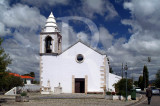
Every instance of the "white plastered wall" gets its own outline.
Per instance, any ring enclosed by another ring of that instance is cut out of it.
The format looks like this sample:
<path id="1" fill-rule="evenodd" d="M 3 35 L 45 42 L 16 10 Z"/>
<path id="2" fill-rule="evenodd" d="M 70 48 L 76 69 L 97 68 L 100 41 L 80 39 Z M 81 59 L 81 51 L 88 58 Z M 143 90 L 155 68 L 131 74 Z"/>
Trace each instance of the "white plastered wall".
<path id="1" fill-rule="evenodd" d="M 63 94 L 64 93 L 72 93 L 72 75 L 74 75 L 76 79 L 77 78 L 85 78 L 85 75 L 88 75 L 88 92 L 103 92 L 103 90 L 101 87 L 101 83 L 100 68 L 103 64 L 104 60 L 104 55 L 102 55 L 98 53 L 86 46 L 80 42 L 78 43 L 69 49 L 58 56 L 47 55 L 43 55 L 42 58 L 42 67 L 43 67 L 41 75 L 42 79 L 42 85 L 43 87 L 47 86 L 47 81 L 50 80 L 51 90 L 54 91 L 54 87 L 57 87 L 60 82 L 61 85 Z M 82 54 L 84 56 L 84 60 L 83 63 L 77 63 L 76 58 L 76 57 L 78 54 Z"/>
<path id="2" fill-rule="evenodd" d="M 114 74 L 109 73 L 109 81 L 108 79 L 109 83 L 109 86 L 107 90 L 108 91 L 115 92 L 115 89 L 114 84 L 118 82 L 122 77 L 118 76 Z"/>

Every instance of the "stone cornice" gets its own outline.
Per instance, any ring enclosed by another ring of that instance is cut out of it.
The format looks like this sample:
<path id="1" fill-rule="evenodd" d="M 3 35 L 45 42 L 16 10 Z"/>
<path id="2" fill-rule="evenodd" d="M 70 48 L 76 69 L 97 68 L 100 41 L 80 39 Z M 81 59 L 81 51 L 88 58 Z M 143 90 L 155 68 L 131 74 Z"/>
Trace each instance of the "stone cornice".
<path id="1" fill-rule="evenodd" d="M 59 34 L 61 32 L 42 32 L 40 33 L 41 35 L 46 34 L 57 34 L 58 33 Z"/>
<path id="2" fill-rule="evenodd" d="M 53 56 L 57 56 L 59 54 L 57 53 L 39 53 L 40 56 L 48 55 Z"/>

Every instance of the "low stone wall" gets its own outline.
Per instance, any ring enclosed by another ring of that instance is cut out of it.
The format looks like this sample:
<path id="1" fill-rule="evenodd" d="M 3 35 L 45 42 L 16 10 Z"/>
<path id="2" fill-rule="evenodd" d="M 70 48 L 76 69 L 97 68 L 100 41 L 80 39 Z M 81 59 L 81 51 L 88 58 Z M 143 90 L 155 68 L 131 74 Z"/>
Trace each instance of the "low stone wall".
<path id="1" fill-rule="evenodd" d="M 112 100 L 125 100 L 125 97 L 118 95 L 107 95 L 106 94 L 105 99 Z M 127 99 L 130 100 L 131 100 L 131 95 L 129 95 Z"/>
<path id="2" fill-rule="evenodd" d="M 17 87 L 17 92 L 19 90 L 31 92 L 39 92 L 40 90 L 40 85 L 32 84 L 25 84 L 25 86 L 21 87 Z"/>
<path id="3" fill-rule="evenodd" d="M 16 96 L 15 99 L 16 102 L 29 102 L 29 96 Z"/>

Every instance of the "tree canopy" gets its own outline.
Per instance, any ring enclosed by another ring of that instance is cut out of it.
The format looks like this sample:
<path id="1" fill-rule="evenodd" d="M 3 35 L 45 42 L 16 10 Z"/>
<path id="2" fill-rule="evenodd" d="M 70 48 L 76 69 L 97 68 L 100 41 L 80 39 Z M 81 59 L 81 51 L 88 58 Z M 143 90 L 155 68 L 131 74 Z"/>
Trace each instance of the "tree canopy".
<path id="1" fill-rule="evenodd" d="M 33 72 L 31 72 L 23 75 L 28 76 L 35 77 L 35 73 Z"/>
<path id="2" fill-rule="evenodd" d="M 34 72 L 30 72 L 30 76 L 33 77 L 35 77 L 35 73 Z"/>
<path id="3" fill-rule="evenodd" d="M 14 87 L 17 86 L 23 86 L 23 82 L 21 78 L 9 75 L 9 69 L 8 72 L 6 72 L 7 66 L 12 63 L 10 62 L 12 61 L 9 55 L 10 54 L 5 53 L 5 51 L 2 47 L 2 43 L 3 41 L 0 37 L 0 91 L 5 91 L 9 90 Z"/>
<path id="4" fill-rule="evenodd" d="M 156 74 L 155 85 L 157 88 L 160 88 L 160 70 L 158 70 Z"/>
<path id="5" fill-rule="evenodd" d="M 3 82 L 1 85 L 1 91 L 7 91 L 13 88 L 14 87 L 21 86 L 25 85 L 23 84 L 23 80 L 19 77 L 13 76 L 8 74 L 8 72 L 5 72 L 5 73 L 2 78 L 2 82 Z"/>
<path id="6" fill-rule="evenodd" d="M 6 68 L 10 63 L 11 65 L 11 59 L 8 53 L 7 55 L 1 45 L 3 40 L 0 38 L 0 73 L 1 75 L 4 71 L 5 72 Z"/>
<path id="7" fill-rule="evenodd" d="M 148 87 L 149 83 L 149 78 L 148 73 L 149 75 L 148 70 L 148 69 L 146 65 L 144 65 L 143 70 L 143 80 L 144 88 L 141 89 L 143 89 Z"/>
<path id="8" fill-rule="evenodd" d="M 120 80 L 115 84 L 115 89 L 117 93 L 119 93 L 124 96 L 125 96 L 126 86 L 126 79 L 124 78 Z M 132 83 L 133 83 L 131 79 L 127 79 L 127 91 L 130 91 L 132 88 Z M 128 92 L 128 94 L 129 94 L 129 93 Z"/>
<path id="9" fill-rule="evenodd" d="M 143 91 L 144 87 L 143 80 L 143 76 L 140 76 L 138 82 L 138 87 L 140 87 Z"/>

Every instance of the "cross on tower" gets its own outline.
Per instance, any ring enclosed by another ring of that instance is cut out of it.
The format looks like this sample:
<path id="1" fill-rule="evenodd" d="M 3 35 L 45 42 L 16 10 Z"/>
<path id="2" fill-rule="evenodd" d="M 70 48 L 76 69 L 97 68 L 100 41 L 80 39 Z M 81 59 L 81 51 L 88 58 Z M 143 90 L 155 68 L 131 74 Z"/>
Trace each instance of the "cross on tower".
<path id="1" fill-rule="evenodd" d="M 79 33 L 78 38 L 80 41 L 81 39 L 81 35 Z"/>

